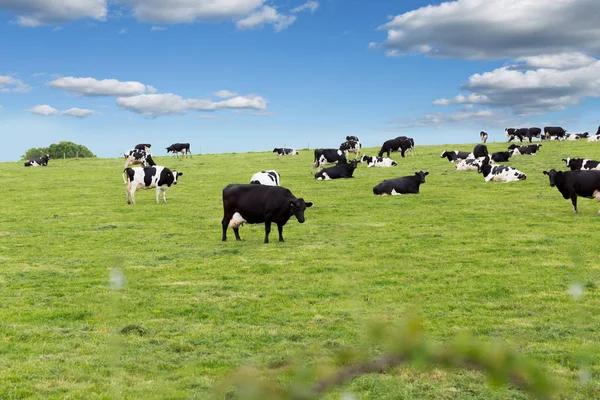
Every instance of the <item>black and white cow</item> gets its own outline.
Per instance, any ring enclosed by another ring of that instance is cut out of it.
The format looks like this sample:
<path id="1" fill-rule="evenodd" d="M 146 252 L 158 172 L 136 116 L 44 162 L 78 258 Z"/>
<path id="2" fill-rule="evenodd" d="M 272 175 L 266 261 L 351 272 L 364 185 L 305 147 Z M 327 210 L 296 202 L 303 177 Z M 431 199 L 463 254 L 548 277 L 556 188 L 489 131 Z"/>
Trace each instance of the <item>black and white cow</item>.
<path id="1" fill-rule="evenodd" d="M 348 153 L 353 153 L 355 154 L 355 158 L 360 156 L 360 150 L 361 146 L 360 142 L 351 140 L 347 140 L 347 141 L 341 144 L 339 148 L 342 152 L 343 151 L 346 158 L 348 157 Z"/>
<path id="2" fill-rule="evenodd" d="M 567 134 L 564 139 L 570 141 L 582 139 L 586 139 L 589 137 L 589 133 L 587 132 L 585 132 L 583 133 Z"/>
<path id="3" fill-rule="evenodd" d="M 268 243 L 268 238 L 272 222 L 277 224 L 280 242 L 284 241 L 282 234 L 283 227 L 292 216 L 296 216 L 299 223 L 305 223 L 304 210 L 312 206 L 313 202 L 307 202 L 302 198 L 296 198 L 289 189 L 283 187 L 247 184 L 230 184 L 223 189 L 223 200 L 224 216 L 222 220 L 222 242 L 227 240 L 226 233 L 229 226 L 233 229 L 237 240 L 241 240 L 239 234 L 239 226 L 245 222 L 250 224 L 265 223 L 265 236 L 264 243 Z M 236 213 L 239 217 L 234 219 Z"/>
<path id="4" fill-rule="evenodd" d="M 418 171 L 414 175 L 385 180 L 373 187 L 373 193 L 376 195 L 383 195 L 381 196 L 390 195 L 415 194 L 419 194 L 419 189 L 421 184 L 425 183 L 425 176 L 429 174 L 429 172 Z"/>
<path id="5" fill-rule="evenodd" d="M 383 157 L 376 157 L 365 155 L 364 155 L 360 158 L 359 162 L 363 163 L 364 162 L 368 163 L 367 164 L 367 168 L 374 167 L 390 167 L 397 166 L 397 162 L 389 158 Z"/>
<path id="6" fill-rule="evenodd" d="M 474 148 L 474 149 L 472 153 L 473 157 L 471 158 L 479 158 L 484 157 L 489 155 L 487 147 L 485 144 L 477 144 Z"/>
<path id="7" fill-rule="evenodd" d="M 519 146 L 513 145 L 509 146 L 509 153 L 511 156 L 522 155 L 535 155 L 539 149 L 542 145 L 542 144 L 537 143 L 539 144 L 534 144 L 523 146 Z"/>
<path id="8" fill-rule="evenodd" d="M 256 172 L 252 177 L 250 183 L 253 184 L 260 184 L 270 186 L 280 186 L 280 176 L 278 172 L 274 170 L 265 170 L 267 171 Z"/>
<path id="9" fill-rule="evenodd" d="M 25 168 L 26 167 L 30 167 L 47 166 L 50 158 L 51 157 L 47 154 L 40 158 L 29 160 L 24 163 Z"/>
<path id="10" fill-rule="evenodd" d="M 509 159 L 511 155 L 510 152 L 506 151 L 502 152 L 496 152 L 491 154 L 490 156 L 492 161 L 497 162 L 507 162 Z"/>
<path id="11" fill-rule="evenodd" d="M 581 197 L 595 199 L 600 203 L 600 171 L 557 171 L 552 169 L 549 171 L 543 171 L 544 174 L 549 176 L 549 182 L 551 187 L 556 187 L 562 195 L 564 199 L 571 199 L 573 207 L 573 213 L 577 214 L 577 197 Z M 600 210 L 598 214 L 600 215 Z"/>
<path id="12" fill-rule="evenodd" d="M 141 168 L 143 167 L 125 168 L 123 172 L 123 180 L 127 187 L 126 191 L 128 204 L 135 204 L 135 192 L 141 189 L 147 189 L 156 188 L 156 202 L 159 203 L 159 194 L 162 190 L 164 204 L 166 201 L 166 190 L 172 185 L 177 184 L 178 178 L 184 174 L 175 170 L 171 171 L 168 167 L 156 166 Z"/>
<path id="13" fill-rule="evenodd" d="M 600 170 L 600 162 L 595 160 L 580 158 L 568 158 L 562 159 L 566 164 L 566 165 L 571 171 L 586 170 Z"/>
<path id="14" fill-rule="evenodd" d="M 414 142 L 413 138 L 409 138 L 405 136 L 399 136 L 399 137 L 385 141 L 380 150 L 378 154 L 379 157 L 382 157 L 384 153 L 387 153 L 387 157 L 390 157 L 390 152 L 394 152 L 399 151 L 402 157 L 405 157 L 405 153 L 410 150 L 412 155 L 415 155 L 414 146 Z"/>
<path id="15" fill-rule="evenodd" d="M 311 171 L 311 174 L 314 169 L 320 169 L 329 164 L 345 164 L 347 161 L 346 157 L 342 151 L 338 149 L 314 149 L 314 159 Z"/>
<path id="16" fill-rule="evenodd" d="M 357 161 L 356 159 L 346 164 L 340 164 L 336 166 L 324 169 L 320 171 L 315 174 L 315 179 L 320 180 L 330 180 L 344 178 L 353 178 L 353 173 L 357 166 Z"/>
<path id="17" fill-rule="evenodd" d="M 600 126 L 599 126 L 595 135 L 598 135 L 596 136 L 600 135 Z"/>
<path id="18" fill-rule="evenodd" d="M 481 131 L 480 134 L 480 138 L 483 143 L 487 143 L 486 142 L 488 138 L 488 136 L 487 132 L 483 131 Z"/>
<path id="19" fill-rule="evenodd" d="M 541 133 L 541 129 L 537 127 L 529 127 L 526 136 L 527 137 L 529 142 L 531 143 L 532 142 L 532 138 L 536 138 L 540 139 L 542 138 Z"/>
<path id="20" fill-rule="evenodd" d="M 516 169 L 509 166 L 499 165 L 493 165 L 488 163 L 485 159 L 484 162 L 478 161 L 478 172 L 482 174 L 486 183 L 491 181 L 498 182 L 511 182 L 526 179 L 526 174 L 521 172 Z"/>
<path id="21" fill-rule="evenodd" d="M 589 137 L 587 139 L 588 142 L 600 142 L 600 134 L 596 134 Z"/>
<path id="22" fill-rule="evenodd" d="M 547 140 L 560 140 L 564 139 L 566 132 L 562 127 L 544 127 L 544 138 Z"/>
<path id="23" fill-rule="evenodd" d="M 447 158 L 449 162 L 455 162 L 458 160 L 463 160 L 469 158 L 469 156 L 473 153 L 461 151 L 456 150 L 450 151 L 445 150 L 441 155 L 440 158 Z"/>
<path id="24" fill-rule="evenodd" d="M 527 132 L 527 128 L 521 128 L 517 129 L 513 128 L 507 128 L 506 127 L 505 132 L 508 138 L 508 142 L 510 142 L 516 138 L 517 138 L 522 142 Z"/>
<path id="25" fill-rule="evenodd" d="M 478 159 L 472 158 L 468 158 L 458 161 L 455 166 L 455 167 L 457 171 L 468 171 L 473 170 L 477 171 L 479 166 L 478 161 Z"/>
<path id="26" fill-rule="evenodd" d="M 151 144 L 136 144 L 133 149 L 136 150 L 142 150 L 149 154 L 151 154 Z"/>
<path id="27" fill-rule="evenodd" d="M 288 155 L 290 156 L 295 155 L 299 155 L 299 152 L 294 149 L 290 148 L 274 148 L 272 152 L 277 154 L 279 156 L 284 156 Z"/>
<path id="28" fill-rule="evenodd" d="M 132 165 L 141 164 L 145 167 L 149 165 L 154 167 L 156 164 L 152 158 L 151 154 L 148 153 L 144 150 L 139 150 L 133 149 L 125 153 L 125 168 L 126 168 Z"/>
<path id="29" fill-rule="evenodd" d="M 175 143 L 166 148 L 167 152 L 167 153 L 171 152 L 175 154 L 177 159 L 178 157 L 179 152 L 180 153 L 187 158 L 188 153 L 191 157 L 190 144 L 188 143 Z"/>
<path id="30" fill-rule="evenodd" d="M 359 138 L 356 136 L 352 135 L 350 136 L 346 136 L 346 141 L 353 141 L 360 142 Z"/>

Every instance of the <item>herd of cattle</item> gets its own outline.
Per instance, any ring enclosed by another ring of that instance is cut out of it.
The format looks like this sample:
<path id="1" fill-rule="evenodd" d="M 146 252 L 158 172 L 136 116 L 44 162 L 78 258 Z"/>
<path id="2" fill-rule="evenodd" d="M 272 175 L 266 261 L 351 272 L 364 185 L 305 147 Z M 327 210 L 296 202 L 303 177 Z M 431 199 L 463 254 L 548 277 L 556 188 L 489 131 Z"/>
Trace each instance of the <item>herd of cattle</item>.
<path id="1" fill-rule="evenodd" d="M 295 196 L 288 189 L 281 187 L 279 174 L 274 170 L 265 170 L 252 175 L 249 184 L 231 184 L 225 187 L 222 194 L 224 214 L 222 221 L 222 241 L 226 240 L 228 227 L 233 229 L 236 239 L 240 240 L 239 227 L 246 223 L 265 223 L 265 242 L 267 244 L 272 222 L 277 224 L 280 242 L 284 240 L 282 235 L 283 227 L 291 217 L 295 216 L 300 223 L 304 222 L 304 211 L 313 204 Z M 337 148 L 315 149 L 312 170 L 319 170 L 313 175 L 316 180 L 329 180 L 352 177 L 359 163 L 366 163 L 368 167 L 393 167 L 399 164 L 390 158 L 390 152 L 399 152 L 402 158 L 407 153 L 416 154 L 413 138 L 401 136 L 384 142 L 377 156 L 360 155 L 361 144 L 357 136 L 347 136 L 345 141 Z M 477 144 L 472 151 L 446 150 L 439 156 L 455 164 L 455 169 L 459 171 L 477 170 L 483 176 L 485 181 L 506 182 L 525 180 L 526 174 L 512 167 L 495 163 L 508 162 L 512 156 L 535 155 L 543 145 L 539 143 L 526 145 L 511 144 L 506 151 L 489 153 L 486 144 Z M 156 200 L 158 204 L 161 191 L 166 204 L 166 190 L 177 182 L 184 173 L 157 165 L 152 158 L 151 144 L 139 144 L 124 154 L 125 164 L 122 181 L 127 185 L 126 194 L 127 204 L 135 203 L 135 191 L 156 188 Z M 551 187 L 556 186 L 565 199 L 572 199 L 573 213 L 577 213 L 577 197 L 596 198 L 600 203 L 600 161 L 580 158 L 563 159 L 570 171 L 543 171 L 549 178 Z M 600 141 L 600 126 L 595 136 L 590 136 L 587 132 L 580 134 L 567 134 L 561 127 L 545 127 L 543 131 L 538 128 L 507 128 L 505 132 L 509 141 L 537 138 L 544 140 L 574 140 L 586 138 L 590 141 Z M 397 195 L 417 193 L 429 172 L 419 171 L 412 175 L 386 180 L 373 186 L 374 195 Z M 191 155 L 189 143 L 176 143 L 166 148 L 167 152 L 186 157 Z M 41 158 L 27 161 L 24 166 L 48 166 L 49 155 Z M 292 156 L 300 154 L 294 149 L 286 148 L 276 148 L 272 151 L 279 156 Z M 483 142 L 487 142 L 488 134 L 482 131 L 479 136 Z M 349 152 L 354 154 L 354 159 L 348 161 Z M 138 164 L 142 167 L 131 167 Z M 334 164 L 328 168 L 323 167 Z"/>

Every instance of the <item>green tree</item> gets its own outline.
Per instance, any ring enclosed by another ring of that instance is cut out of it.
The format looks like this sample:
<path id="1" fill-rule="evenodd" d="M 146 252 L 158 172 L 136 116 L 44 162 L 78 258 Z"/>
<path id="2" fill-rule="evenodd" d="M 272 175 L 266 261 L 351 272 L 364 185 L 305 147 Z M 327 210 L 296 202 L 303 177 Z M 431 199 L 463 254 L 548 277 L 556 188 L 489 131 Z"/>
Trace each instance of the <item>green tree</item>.
<path id="1" fill-rule="evenodd" d="M 29 160 L 37 158 L 41 158 L 43 156 L 47 154 L 49 154 L 49 148 L 47 147 L 42 147 L 38 148 L 32 148 L 26 151 L 26 152 L 22 157 L 23 160 Z"/>
<path id="2" fill-rule="evenodd" d="M 64 158 L 91 158 L 96 157 L 87 147 L 72 142 L 64 141 L 52 144 L 46 148 L 31 148 L 23 155 L 23 159 L 27 159 L 38 158 L 46 154 L 49 154 L 51 159 Z"/>

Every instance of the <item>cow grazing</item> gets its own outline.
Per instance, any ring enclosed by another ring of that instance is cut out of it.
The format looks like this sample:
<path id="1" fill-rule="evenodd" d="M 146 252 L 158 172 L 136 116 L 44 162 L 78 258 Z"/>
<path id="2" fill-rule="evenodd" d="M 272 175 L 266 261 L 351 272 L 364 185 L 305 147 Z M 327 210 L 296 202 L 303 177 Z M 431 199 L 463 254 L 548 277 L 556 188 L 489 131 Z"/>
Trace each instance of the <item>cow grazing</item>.
<path id="1" fill-rule="evenodd" d="M 25 168 L 26 167 L 30 167 L 47 166 L 50 158 L 51 157 L 47 154 L 40 158 L 29 160 L 24 163 Z"/>
<path id="2" fill-rule="evenodd" d="M 594 160 L 581 158 L 568 158 L 562 159 L 566 164 L 566 165 L 571 171 L 586 170 L 600 170 L 600 162 Z"/>
<path id="3" fill-rule="evenodd" d="M 480 138 L 483 143 L 487 143 L 486 142 L 488 138 L 488 134 L 485 131 L 481 131 L 480 134 Z"/>
<path id="4" fill-rule="evenodd" d="M 577 214 L 577 197 L 594 198 L 600 202 L 600 171 L 557 171 L 552 169 L 549 171 L 543 171 L 544 174 L 549 176 L 549 182 L 551 187 L 556 187 L 562 195 L 564 199 L 571 199 L 573 207 L 573 214 Z M 600 215 L 600 210 L 598 214 Z"/>
<path id="5" fill-rule="evenodd" d="M 132 165 L 140 164 L 145 167 L 149 165 L 154 167 L 156 164 L 152 158 L 151 154 L 148 153 L 144 150 L 139 150 L 133 149 L 125 153 L 125 168 L 126 168 Z"/>
<path id="6" fill-rule="evenodd" d="M 367 164 L 367 168 L 374 167 L 390 167 L 397 166 L 397 162 L 389 158 L 381 157 L 376 157 L 365 155 L 363 155 L 359 160 L 360 163 L 366 162 Z"/>
<path id="7" fill-rule="evenodd" d="M 413 175 L 397 178 L 385 180 L 373 187 L 373 193 L 376 195 L 390 195 L 415 194 L 419 194 L 419 189 L 421 184 L 425 183 L 425 176 L 429 174 L 429 172 L 418 171 Z"/>
<path id="8" fill-rule="evenodd" d="M 320 170 L 322 168 L 326 165 L 331 164 L 345 164 L 347 161 L 346 157 L 342 151 L 338 149 L 314 149 L 314 159 L 311 171 L 311 174 L 315 168 Z"/>
<path id="9" fill-rule="evenodd" d="M 450 151 L 445 150 L 441 155 L 440 158 L 447 158 L 449 162 L 454 162 L 458 160 L 461 160 L 469 158 L 469 157 L 472 153 L 461 151 L 456 150 Z M 475 157 L 470 157 L 473 158 Z"/>
<path id="10" fill-rule="evenodd" d="M 491 154 L 490 156 L 492 161 L 497 162 L 507 162 L 509 159 L 511 155 L 508 151 L 503 151 L 505 152 L 496 152 Z"/>
<path id="11" fill-rule="evenodd" d="M 280 186 L 280 176 L 278 172 L 274 170 L 265 170 L 267 171 L 256 172 L 252 177 L 250 183 L 253 184 L 260 184 L 270 186 Z"/>
<path id="12" fill-rule="evenodd" d="M 125 168 L 123 172 L 123 180 L 127 187 L 126 191 L 128 204 L 135 204 L 135 192 L 141 189 L 147 189 L 156 188 L 156 202 L 159 203 L 159 194 L 162 190 L 164 204 L 167 203 L 166 196 L 166 190 L 172 185 L 177 184 L 178 178 L 184 174 L 175 170 L 171 171 L 168 167 L 156 166 L 146 167 Z"/>
<path id="13" fill-rule="evenodd" d="M 353 153 L 355 154 L 355 158 L 359 156 L 360 156 L 360 150 L 361 146 L 360 142 L 351 140 L 348 140 L 340 145 L 339 149 L 343 152 L 346 158 L 348 157 L 348 153 Z"/>
<path id="14" fill-rule="evenodd" d="M 136 150 L 142 150 L 149 154 L 151 154 L 151 144 L 136 144 L 133 149 Z"/>
<path id="15" fill-rule="evenodd" d="M 473 153 L 473 157 L 471 158 L 479 158 L 484 157 L 489 155 L 488 150 L 486 145 L 482 144 L 479 144 L 475 146 L 472 155 Z"/>
<path id="16" fill-rule="evenodd" d="M 493 165 L 488 163 L 486 160 L 482 161 L 478 161 L 478 172 L 482 174 L 486 183 L 491 181 L 498 182 L 509 182 L 521 180 L 525 180 L 527 175 L 523 173 L 514 168 L 508 166 L 500 165 Z"/>
<path id="17" fill-rule="evenodd" d="M 412 155 L 415 155 L 414 146 L 414 140 L 405 136 L 401 136 L 396 138 L 385 141 L 380 150 L 378 154 L 379 157 L 382 157 L 384 153 L 387 153 L 387 157 L 390 157 L 390 152 L 394 152 L 399 151 L 402 157 L 405 157 L 405 153 L 410 150 Z"/>
<path id="18" fill-rule="evenodd" d="M 565 136 L 565 140 L 571 141 L 573 140 L 586 139 L 589 137 L 589 133 L 587 132 L 583 132 L 585 133 L 568 134 Z"/>
<path id="19" fill-rule="evenodd" d="M 190 144 L 188 143 L 175 143 L 166 148 L 167 152 L 167 153 L 171 152 L 175 154 L 177 159 L 178 157 L 179 152 L 180 153 L 187 158 L 188 153 L 191 157 Z"/>
<path id="20" fill-rule="evenodd" d="M 546 140 L 560 140 L 564 139 L 566 132 L 562 127 L 544 127 L 544 136 Z"/>
<path id="21" fill-rule="evenodd" d="M 357 166 L 357 160 L 353 160 L 349 163 L 345 164 L 340 164 L 334 167 L 326 168 L 315 174 L 315 179 L 320 180 L 328 180 L 344 178 L 353 178 L 353 173 Z"/>
<path id="22" fill-rule="evenodd" d="M 222 242 L 227 240 L 226 234 L 228 226 L 232 226 L 237 240 L 241 240 L 239 234 L 239 224 L 246 222 L 250 224 L 265 223 L 265 236 L 264 243 L 268 243 L 268 239 L 272 222 L 277 224 L 280 242 L 284 241 L 282 234 L 283 227 L 292 216 L 296 216 L 299 223 L 305 223 L 304 210 L 312 206 L 313 202 L 305 202 L 303 198 L 296 198 L 289 189 L 278 186 L 271 186 L 247 184 L 232 184 L 225 187 L 222 194 L 223 200 L 224 216 L 222 220 Z M 238 216 L 234 217 L 237 212 Z"/>
<path id="23" fill-rule="evenodd" d="M 288 155 L 290 156 L 295 155 L 299 155 L 299 152 L 294 149 L 288 148 L 274 148 L 272 152 L 277 154 L 279 156 L 284 156 Z"/>

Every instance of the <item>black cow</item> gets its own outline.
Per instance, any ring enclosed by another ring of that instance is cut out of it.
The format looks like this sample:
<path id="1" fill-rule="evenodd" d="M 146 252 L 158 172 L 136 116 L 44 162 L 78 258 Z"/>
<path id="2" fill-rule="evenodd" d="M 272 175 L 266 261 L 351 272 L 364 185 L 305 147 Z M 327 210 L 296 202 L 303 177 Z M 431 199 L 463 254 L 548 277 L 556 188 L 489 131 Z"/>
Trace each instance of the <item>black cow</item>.
<path id="1" fill-rule="evenodd" d="M 353 153 L 355 154 L 355 158 L 359 156 L 360 156 L 360 150 L 361 146 L 360 142 L 352 140 L 348 140 L 340 145 L 339 149 L 343 152 L 344 152 L 345 157 L 348 157 L 348 153 Z"/>
<path id="2" fill-rule="evenodd" d="M 411 150 L 412 155 L 414 155 L 414 142 L 413 138 L 409 138 L 405 136 L 399 136 L 399 137 L 385 141 L 380 150 L 378 154 L 379 158 L 383 156 L 383 153 L 387 153 L 387 157 L 390 157 L 390 152 L 400 151 L 402 157 L 405 157 L 405 151 Z"/>
<path id="3" fill-rule="evenodd" d="M 150 154 L 151 152 L 150 147 L 151 149 L 151 144 L 138 144 L 133 148 L 136 150 L 143 150 Z"/>
<path id="4" fill-rule="evenodd" d="M 326 168 L 315 174 L 315 179 L 320 180 L 329 180 L 343 178 L 353 178 L 353 173 L 357 166 L 358 160 L 354 159 L 350 163 L 337 165 L 337 166 Z"/>
<path id="5" fill-rule="evenodd" d="M 175 143 L 170 146 L 166 148 L 167 152 L 167 153 L 172 152 L 175 154 L 177 159 L 180 152 L 187 158 L 188 153 L 191 157 L 190 144 L 188 143 Z"/>
<path id="6" fill-rule="evenodd" d="M 472 155 L 473 153 L 473 158 L 477 158 L 484 157 L 489 155 L 488 150 L 486 145 L 482 144 L 479 144 L 475 146 Z"/>
<path id="7" fill-rule="evenodd" d="M 24 163 L 25 168 L 26 167 L 30 167 L 47 166 L 50 156 L 47 154 L 40 158 L 29 160 Z"/>
<path id="8" fill-rule="evenodd" d="M 429 172 L 418 171 L 414 175 L 385 180 L 374 187 L 372 192 L 376 195 L 397 195 L 414 193 L 418 195 L 420 184 L 425 183 L 425 176 L 429 174 Z"/>
<path id="9" fill-rule="evenodd" d="M 594 198 L 600 202 L 600 171 L 557 171 L 553 169 L 549 171 L 543 171 L 543 174 L 548 175 L 551 187 L 556 186 L 559 191 L 562 195 L 564 199 L 571 199 L 573 207 L 573 213 L 577 214 L 577 197 Z"/>
<path id="10" fill-rule="evenodd" d="M 600 170 L 600 162 L 593 160 L 581 158 L 568 158 L 562 159 L 566 164 L 566 166 L 570 168 L 571 171 L 586 170 Z"/>
<path id="11" fill-rule="evenodd" d="M 272 152 L 275 153 L 277 153 L 278 156 L 293 155 L 297 155 L 300 153 L 294 149 L 288 148 L 274 148 Z"/>
<path id="12" fill-rule="evenodd" d="M 125 168 L 129 167 L 130 165 L 141 164 L 145 167 L 149 165 L 152 166 L 157 165 L 152 158 L 151 154 L 146 152 L 145 150 L 139 150 L 133 149 L 124 154 L 125 160 Z"/>
<path id="13" fill-rule="evenodd" d="M 131 168 L 125 168 L 123 172 L 123 179 L 127 186 L 127 204 L 135 203 L 135 192 L 140 189 L 145 189 L 156 188 L 156 202 L 159 203 L 159 194 L 162 189 L 164 203 L 166 203 L 166 190 L 172 185 L 177 184 L 178 178 L 184 174 L 175 170 L 171 171 L 169 168 L 161 166 L 155 166 L 142 168 L 141 167 Z"/>
<path id="14" fill-rule="evenodd" d="M 532 138 L 537 138 L 541 139 L 541 129 L 537 127 L 529 127 L 526 135 L 530 143 L 532 142 Z"/>
<path id="15" fill-rule="evenodd" d="M 454 162 L 460 159 L 468 159 L 471 154 L 472 153 L 457 150 L 449 151 L 445 150 L 441 155 L 440 158 L 444 158 L 445 157 L 447 158 L 449 162 Z"/>
<path id="16" fill-rule="evenodd" d="M 346 164 L 347 160 L 342 150 L 328 148 L 330 149 L 314 149 L 314 159 L 311 171 L 311 174 L 315 168 L 320 169 L 325 165 L 332 164 Z"/>
<path id="17" fill-rule="evenodd" d="M 564 139 L 566 132 L 562 127 L 544 127 L 544 136 L 546 140 L 558 139 L 559 140 Z"/>
<path id="18" fill-rule="evenodd" d="M 481 131 L 480 134 L 480 138 L 483 143 L 487 143 L 486 142 L 488 138 L 488 136 L 487 132 L 483 131 Z"/>
<path id="19" fill-rule="evenodd" d="M 271 223 L 277 223 L 280 243 L 284 241 L 282 234 L 283 227 L 292 216 L 296 216 L 299 223 L 305 223 L 304 210 L 312 206 L 313 202 L 305 202 L 303 198 L 296 198 L 289 189 L 278 186 L 270 186 L 250 184 L 230 184 L 224 188 L 222 193 L 224 213 L 222 221 L 222 242 L 227 240 L 226 234 L 228 226 L 232 226 L 237 240 L 241 240 L 239 234 L 239 225 L 244 222 L 252 224 L 259 223 L 265 223 L 265 236 L 264 243 L 268 243 L 268 237 L 271 230 Z M 237 214 L 238 218 L 233 218 Z"/>
<path id="20" fill-rule="evenodd" d="M 511 155 L 508 151 L 504 151 L 506 152 L 496 152 L 491 154 L 490 156 L 493 162 L 507 162 L 509 159 Z"/>

